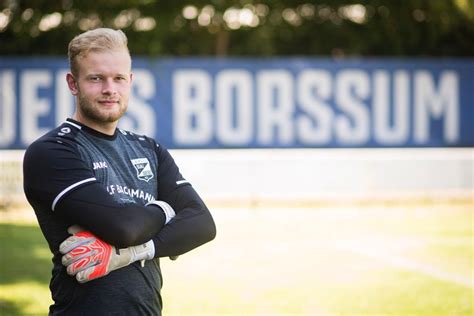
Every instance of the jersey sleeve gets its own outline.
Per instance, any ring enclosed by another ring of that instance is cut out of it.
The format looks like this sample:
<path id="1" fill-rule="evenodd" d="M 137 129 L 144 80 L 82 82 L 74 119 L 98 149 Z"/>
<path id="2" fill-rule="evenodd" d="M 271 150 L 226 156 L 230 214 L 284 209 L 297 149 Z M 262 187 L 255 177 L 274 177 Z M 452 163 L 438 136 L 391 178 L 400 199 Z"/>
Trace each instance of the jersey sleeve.
<path id="1" fill-rule="evenodd" d="M 205 204 L 191 185 L 181 174 L 177 165 L 167 149 L 162 146 L 156 148 L 159 163 L 158 170 L 158 193 L 159 199 L 165 201 L 175 210 L 176 216 L 166 225 L 161 230 L 153 239 L 155 246 L 155 257 L 177 256 L 189 251 L 215 238 L 216 232 L 216 227 L 210 212 Z"/>
<path id="2" fill-rule="evenodd" d="M 83 186 L 97 181 L 92 171 L 84 162 L 76 151 L 73 145 L 61 140 L 45 140 L 47 141 L 36 142 L 29 146 L 25 154 L 23 165 L 24 177 L 24 189 L 27 199 L 31 202 L 37 203 L 40 202 L 44 208 L 48 208 L 54 210 L 58 202 L 70 192 Z"/>
<path id="3" fill-rule="evenodd" d="M 125 204 L 120 204 L 113 199 L 102 184 L 96 180 L 93 172 L 83 161 L 72 144 L 64 142 L 45 141 L 34 143 L 27 149 L 24 159 L 24 191 L 29 202 L 37 212 L 54 212 L 54 215 L 61 218 L 71 225 L 80 225 L 108 243 L 121 248 L 141 244 L 148 241 L 155 236 L 164 224 L 165 218 L 162 210 L 156 206 L 141 206 L 133 203 Z"/>

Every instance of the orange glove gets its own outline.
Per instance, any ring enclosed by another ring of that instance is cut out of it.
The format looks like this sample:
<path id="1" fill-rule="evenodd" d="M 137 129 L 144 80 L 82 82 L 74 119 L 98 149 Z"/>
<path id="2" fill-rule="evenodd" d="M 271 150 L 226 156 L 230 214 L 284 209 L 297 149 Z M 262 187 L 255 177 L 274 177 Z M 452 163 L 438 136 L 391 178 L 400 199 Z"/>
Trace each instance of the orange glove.
<path id="1" fill-rule="evenodd" d="M 114 247 L 98 238 L 88 231 L 83 231 L 77 226 L 72 226 L 67 230 L 74 235 L 71 236 L 61 243 L 59 251 L 63 254 L 62 260 L 62 264 L 67 267 L 67 273 L 72 276 L 75 276 L 80 283 L 84 283 L 104 276 L 115 270 L 119 269 L 139 260 L 144 264 L 144 261 L 153 259 L 155 250 L 153 240 L 144 244 L 120 249 Z"/>

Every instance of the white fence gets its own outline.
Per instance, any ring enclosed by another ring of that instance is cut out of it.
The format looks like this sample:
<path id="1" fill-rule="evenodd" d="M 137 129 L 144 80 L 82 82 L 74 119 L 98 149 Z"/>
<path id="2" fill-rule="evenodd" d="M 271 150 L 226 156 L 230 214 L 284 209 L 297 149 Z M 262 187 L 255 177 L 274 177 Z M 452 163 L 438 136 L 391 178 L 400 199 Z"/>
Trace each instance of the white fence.
<path id="1" fill-rule="evenodd" d="M 225 150 L 185 152 L 187 151 L 174 152 L 175 159 L 181 167 L 183 173 L 208 200 L 227 203 L 249 203 L 253 204 L 268 203 L 314 204 L 323 202 L 374 201 L 406 200 L 473 199 L 474 149 L 306 149 L 284 150 Z"/>
<path id="2" fill-rule="evenodd" d="M 450 149 L 301 149 L 281 150 L 271 149 L 223 150 L 173 150 L 172 153 L 183 174 L 193 185 L 204 199 L 211 204 L 230 206 L 250 205 L 255 206 L 263 204 L 302 205 L 322 203 L 393 201 L 415 200 L 420 201 L 436 201 L 442 199 L 474 201 L 474 148 L 454 148 Z M 25 203 L 22 185 L 22 160 L 24 151 L 0 151 L 0 204 Z"/>

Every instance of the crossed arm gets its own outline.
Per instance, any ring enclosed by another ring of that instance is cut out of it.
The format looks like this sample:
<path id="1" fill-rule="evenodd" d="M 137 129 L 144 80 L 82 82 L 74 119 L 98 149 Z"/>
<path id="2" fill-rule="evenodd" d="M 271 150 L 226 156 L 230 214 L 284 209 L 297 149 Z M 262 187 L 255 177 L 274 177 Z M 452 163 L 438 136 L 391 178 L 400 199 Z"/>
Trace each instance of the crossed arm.
<path id="1" fill-rule="evenodd" d="M 65 240 L 60 246 L 60 250 L 64 255 L 61 262 L 67 267 L 68 274 L 75 275 L 77 280 L 82 283 L 107 275 L 111 271 L 119 269 L 133 262 L 148 260 L 154 257 L 171 256 L 176 256 L 188 251 L 214 238 L 215 234 L 215 227 L 209 213 L 192 188 L 188 185 L 179 190 L 184 195 L 194 197 L 192 202 L 186 202 L 186 198 L 177 197 L 177 205 L 180 210 L 176 216 L 170 205 L 161 201 L 157 204 L 162 205 L 163 211 L 158 205 L 154 204 L 142 208 L 131 205 L 121 208 L 108 207 L 101 203 L 99 220 L 92 220 L 84 218 L 84 214 L 76 218 L 77 212 L 84 206 L 83 202 L 85 198 L 90 198 L 101 189 L 95 185 L 79 190 L 58 206 L 63 215 L 74 218 L 76 223 L 84 223 L 93 234 L 88 231 L 70 231 L 74 235 Z M 87 217 L 95 215 L 88 207 Z M 153 239 L 145 243 L 140 244 L 148 239 L 151 234 Z M 130 212 L 136 212 L 135 216 L 129 216 Z M 155 232 L 159 227 L 159 233 Z"/>
<path id="2" fill-rule="evenodd" d="M 176 181 L 182 178 L 172 158 L 166 150 L 157 151 L 160 163 L 157 171 L 159 199 L 169 204 L 177 215 L 166 226 L 163 209 L 156 205 L 118 204 L 107 191 L 104 185 L 97 181 L 92 171 L 80 158 L 72 145 L 50 141 L 32 145 L 27 151 L 24 164 L 25 192 L 30 203 L 37 209 L 52 209 L 53 214 L 65 222 L 81 226 L 107 245 L 117 248 L 125 248 L 151 242 L 154 247 L 153 257 L 178 256 L 215 238 L 215 225 L 208 209 L 191 186 L 184 181 Z M 48 185 L 44 184 L 44 176 L 48 176 Z M 74 188 L 63 194 L 65 188 Z M 80 181 L 85 183 L 76 186 Z"/>
<path id="3" fill-rule="evenodd" d="M 90 231 L 102 240 L 119 248 L 134 246 L 153 240 L 155 247 L 155 257 L 175 256 L 186 252 L 214 238 L 215 234 L 215 226 L 209 211 L 192 187 L 188 185 L 184 185 L 175 189 L 171 197 L 166 201 L 173 209 L 176 214 L 172 221 L 165 226 L 165 216 L 163 211 L 159 206 L 152 204 L 145 206 L 141 206 L 134 204 L 121 205 L 115 202 L 100 183 L 93 183 L 75 190 L 59 202 L 55 210 L 58 215 Z"/>

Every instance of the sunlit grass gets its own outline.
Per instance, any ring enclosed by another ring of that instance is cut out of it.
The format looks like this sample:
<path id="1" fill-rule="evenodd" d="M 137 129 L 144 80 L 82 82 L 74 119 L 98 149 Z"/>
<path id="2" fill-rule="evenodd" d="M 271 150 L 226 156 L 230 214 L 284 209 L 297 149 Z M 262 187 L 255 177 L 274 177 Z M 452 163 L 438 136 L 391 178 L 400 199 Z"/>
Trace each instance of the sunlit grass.
<path id="1" fill-rule="evenodd" d="M 164 261 L 162 265 L 165 276 L 164 298 L 166 315 L 405 315 L 409 316 L 454 315 L 471 315 L 473 311 L 473 287 L 438 279 L 437 274 L 431 275 L 431 268 L 450 273 L 474 284 L 471 268 L 473 254 L 471 216 L 470 208 L 396 209 L 373 208 L 368 209 L 283 210 L 230 210 L 233 214 L 217 213 L 218 239 L 198 252 L 183 256 L 176 262 Z M 408 268 L 377 259 L 377 253 L 385 254 L 427 267 L 427 271 Z M 350 250 L 355 245 L 375 253 L 372 258 Z M 187 309 L 184 299 L 194 301 L 197 306 L 192 309 Z M 207 303 L 206 309 L 200 310 L 199 302 Z"/>
<path id="2" fill-rule="evenodd" d="M 52 302 L 50 292 L 47 284 L 35 282 L 25 282 L 27 281 L 0 286 L 0 315 L 48 315 L 49 306 Z"/>
<path id="3" fill-rule="evenodd" d="M 1 249 L 0 266 L 0 315 L 47 315 L 49 305 L 52 303 L 51 296 L 48 286 L 50 277 L 51 265 L 51 255 L 44 239 L 37 225 L 33 222 L 20 221 L 19 225 L 9 221 L 6 223 L 0 223 L 0 245 Z"/>
<path id="4" fill-rule="evenodd" d="M 162 259 L 164 316 L 191 315 L 214 316 L 227 315 L 311 315 L 424 316 L 473 315 L 473 233 L 472 210 L 468 207 L 437 207 L 397 209 L 381 207 L 377 208 L 275 209 L 237 209 L 213 210 L 218 232 L 216 240 L 180 257 L 177 261 Z M 36 222 L 0 222 L 0 315 L 46 315 L 51 299 L 48 287 L 51 268 L 50 253 Z M 416 268 L 400 265 L 389 258 L 406 260 Z M 429 269 L 446 273 L 446 279 L 438 276 Z"/>

